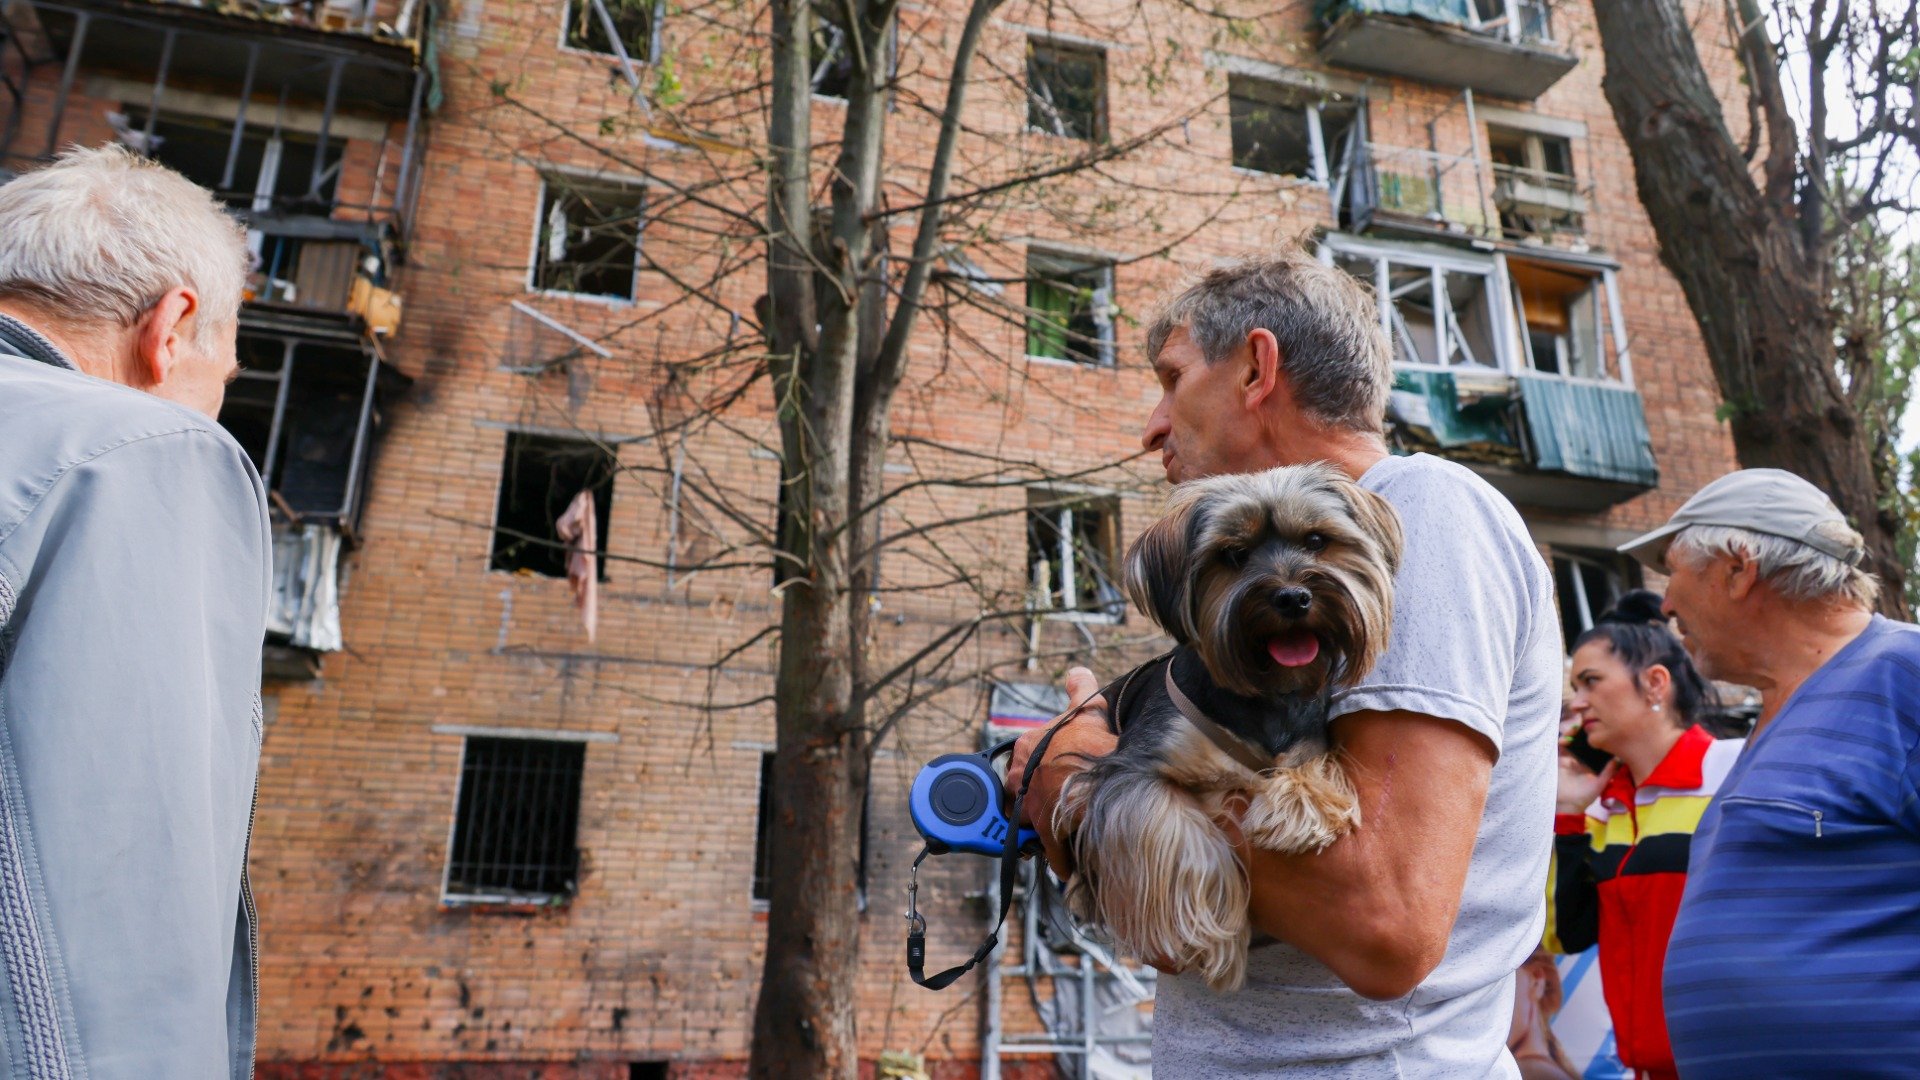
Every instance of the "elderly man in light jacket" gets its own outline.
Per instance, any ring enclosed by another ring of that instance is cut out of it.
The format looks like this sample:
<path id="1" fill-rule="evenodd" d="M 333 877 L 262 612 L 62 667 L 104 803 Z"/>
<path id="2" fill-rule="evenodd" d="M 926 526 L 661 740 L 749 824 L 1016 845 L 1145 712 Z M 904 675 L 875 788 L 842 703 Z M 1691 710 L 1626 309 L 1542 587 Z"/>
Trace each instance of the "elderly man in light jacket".
<path id="1" fill-rule="evenodd" d="M 246 1077 L 251 1072 L 255 1021 L 254 914 L 245 871 L 260 735 L 260 655 L 270 578 L 265 492 L 245 452 L 214 420 L 235 367 L 236 331 L 247 258 L 243 234 L 206 192 L 165 168 L 115 148 L 75 151 L 0 188 L 0 967 L 0 1075 L 36 1080 Z"/>

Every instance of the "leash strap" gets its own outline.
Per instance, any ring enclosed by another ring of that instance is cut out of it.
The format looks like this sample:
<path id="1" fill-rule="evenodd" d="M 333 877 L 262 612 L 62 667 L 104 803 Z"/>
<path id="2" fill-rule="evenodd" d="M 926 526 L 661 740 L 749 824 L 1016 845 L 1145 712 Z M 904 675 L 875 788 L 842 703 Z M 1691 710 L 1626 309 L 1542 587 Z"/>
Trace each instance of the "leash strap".
<path id="1" fill-rule="evenodd" d="M 907 963 L 910 976 L 917 985 L 936 991 L 945 989 L 985 959 L 999 945 L 999 933 L 1010 909 L 1020 861 L 1018 813 L 1053 736 L 1079 711 L 1076 707 L 1044 733 L 1029 759 L 1013 802 L 1014 811 L 1008 825 L 1000 864 L 999 909 L 993 926 L 979 947 L 965 963 L 928 976 L 924 975 L 926 922 L 917 912 L 917 870 L 932 851 L 925 847 L 914 861 L 910 872 L 907 950 Z M 989 759 L 1011 750 L 1016 740 L 1009 740 L 989 750 Z"/>

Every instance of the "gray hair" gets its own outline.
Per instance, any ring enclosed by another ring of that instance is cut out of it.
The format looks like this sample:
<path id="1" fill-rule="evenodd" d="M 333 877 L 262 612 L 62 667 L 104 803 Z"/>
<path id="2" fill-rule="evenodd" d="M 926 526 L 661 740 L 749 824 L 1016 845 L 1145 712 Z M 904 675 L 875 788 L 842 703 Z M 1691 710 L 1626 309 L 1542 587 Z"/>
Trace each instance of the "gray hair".
<path id="1" fill-rule="evenodd" d="M 170 169 L 111 144 L 96 149 L 71 148 L 45 168 L 30 172 L 0 187 L 0 298 L 19 300 L 78 331 L 132 326 L 170 290 L 184 285 L 196 291 L 199 303 L 196 338 L 203 346 L 236 321 L 250 263 L 243 230 L 209 193 Z"/>
<path id="2" fill-rule="evenodd" d="M 1877 577 L 1849 563 L 1791 539 L 1732 526 L 1690 525 L 1675 536 L 1667 551 L 1668 563 L 1680 556 L 1691 568 L 1719 556 L 1744 557 L 1754 562 L 1759 576 L 1784 598 L 1795 601 L 1843 600 L 1864 608 L 1873 608 L 1881 588 Z M 1847 528 L 1852 547 L 1859 549 L 1864 543 L 1856 532 Z"/>
<path id="3" fill-rule="evenodd" d="M 1155 359 L 1174 329 L 1185 327 L 1209 364 L 1216 363 L 1243 345 L 1254 329 L 1268 329 L 1278 342 L 1282 369 L 1297 400 L 1310 415 L 1324 423 L 1369 431 L 1382 430 L 1392 378 L 1390 343 L 1380 324 L 1379 310 L 1370 288 L 1346 272 L 1322 263 L 1298 248 L 1243 258 L 1200 274 L 1158 312 L 1146 335 L 1149 360 Z"/>

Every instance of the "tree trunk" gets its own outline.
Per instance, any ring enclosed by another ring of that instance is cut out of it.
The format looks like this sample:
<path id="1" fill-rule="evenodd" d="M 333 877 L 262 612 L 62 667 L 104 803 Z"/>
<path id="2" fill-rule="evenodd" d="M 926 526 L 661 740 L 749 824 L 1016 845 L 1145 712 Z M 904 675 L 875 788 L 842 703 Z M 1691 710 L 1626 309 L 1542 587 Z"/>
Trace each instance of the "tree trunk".
<path id="1" fill-rule="evenodd" d="M 1774 467 L 1796 472 L 1829 494 L 1867 540 L 1867 566 L 1882 578 L 1882 610 L 1904 617 L 1904 570 L 1894 551 L 1897 524 L 1882 513 L 1871 459 L 1870 434 L 1851 408 L 1835 370 L 1836 348 L 1829 292 L 1830 246 L 1808 251 L 1790 182 L 1758 186 L 1702 68 L 1687 18 L 1676 0 L 1594 4 L 1607 67 L 1603 87 L 1634 160 L 1638 191 L 1659 240 L 1661 260 L 1679 281 L 1702 333 L 1730 421 L 1736 452 L 1743 467 Z"/>

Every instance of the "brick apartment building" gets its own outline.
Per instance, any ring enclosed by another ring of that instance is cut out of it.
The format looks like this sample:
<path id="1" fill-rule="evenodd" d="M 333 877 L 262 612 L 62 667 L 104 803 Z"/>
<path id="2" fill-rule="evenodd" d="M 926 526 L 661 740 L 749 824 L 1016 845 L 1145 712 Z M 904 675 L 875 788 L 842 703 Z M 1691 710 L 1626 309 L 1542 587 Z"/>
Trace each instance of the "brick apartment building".
<path id="1" fill-rule="evenodd" d="M 751 107 L 689 135 L 670 99 L 756 81 L 757 61 L 714 36 L 725 20 L 698 6 L 490 0 L 228 0 L 0 0 L 0 170 L 26 171 L 67 143 L 127 142 L 220 192 L 248 222 L 260 263 L 242 320 L 243 375 L 222 416 L 274 490 L 276 593 L 253 871 L 263 924 L 261 1075 L 273 1077 L 720 1077 L 742 1074 L 765 930 L 759 823 L 762 760 L 772 743 L 772 651 L 763 641 L 714 663 L 778 618 L 762 547 L 778 496 L 772 402 L 762 383 L 720 424 L 688 424 L 689 383 L 718 387 L 733 369 L 694 362 L 726 351 L 762 289 L 759 270 L 700 223 L 754 210 L 751 183 L 688 194 L 760 138 Z M 1528 0 L 1359 0 L 1293 5 L 1225 33 L 1187 5 L 1141 0 L 1066 11 L 1013 2 L 991 22 L 970 118 L 968 169 L 1168 129 L 1103 170 L 1006 203 L 944 260 L 951 315 L 927 320 L 894 426 L 902 444 L 1034 462 L 1059 481 L 903 501 L 902 523 L 993 509 L 949 541 L 992 587 L 1042 611 L 972 646 L 997 677 L 1043 684 L 1076 655 L 1109 672 L 1148 646 L 1109 591 L 1114 559 L 1156 510 L 1142 467 L 1119 468 L 1155 395 L 1134 322 L 1187 265 L 1311 233 L 1325 258 L 1374 284 L 1402 362 L 1391 415 L 1395 445 L 1465 460 L 1516 501 L 1553 564 L 1569 638 L 1639 576 L 1610 550 L 1735 463 L 1698 333 L 1635 198 L 1630 159 L 1600 90 L 1602 60 L 1587 3 Z M 903 721 L 878 760 L 863 868 L 870 897 L 859 1017 L 863 1057 L 919 1052 L 938 1075 L 970 1075 L 1036 1017 L 1020 995 L 921 992 L 900 970 L 898 900 L 914 850 L 903 794 L 917 761 L 979 742 L 992 686 L 982 677 Z M 941 587 L 930 550 L 909 545 L 882 572 L 903 588 L 879 600 L 893 653 L 982 603 L 978 593 Z M 934 101 L 965 4 L 906 6 L 898 46 L 902 101 Z M 601 558 L 598 634 L 590 643 L 570 599 L 554 523 L 579 491 L 592 492 Z M 983 930 L 984 863 L 923 874 L 938 958 L 964 955 Z M 931 120 L 902 107 L 891 153 L 906 196 L 931 150 Z M 1133 191 L 1122 213 L 1072 228 L 1058 206 L 1107 187 Z M 836 124 L 833 64 L 816 73 L 816 126 Z M 1718 86 L 1737 85 L 1724 40 L 1700 41 Z M 901 475 L 928 467 L 902 449 Z"/>

